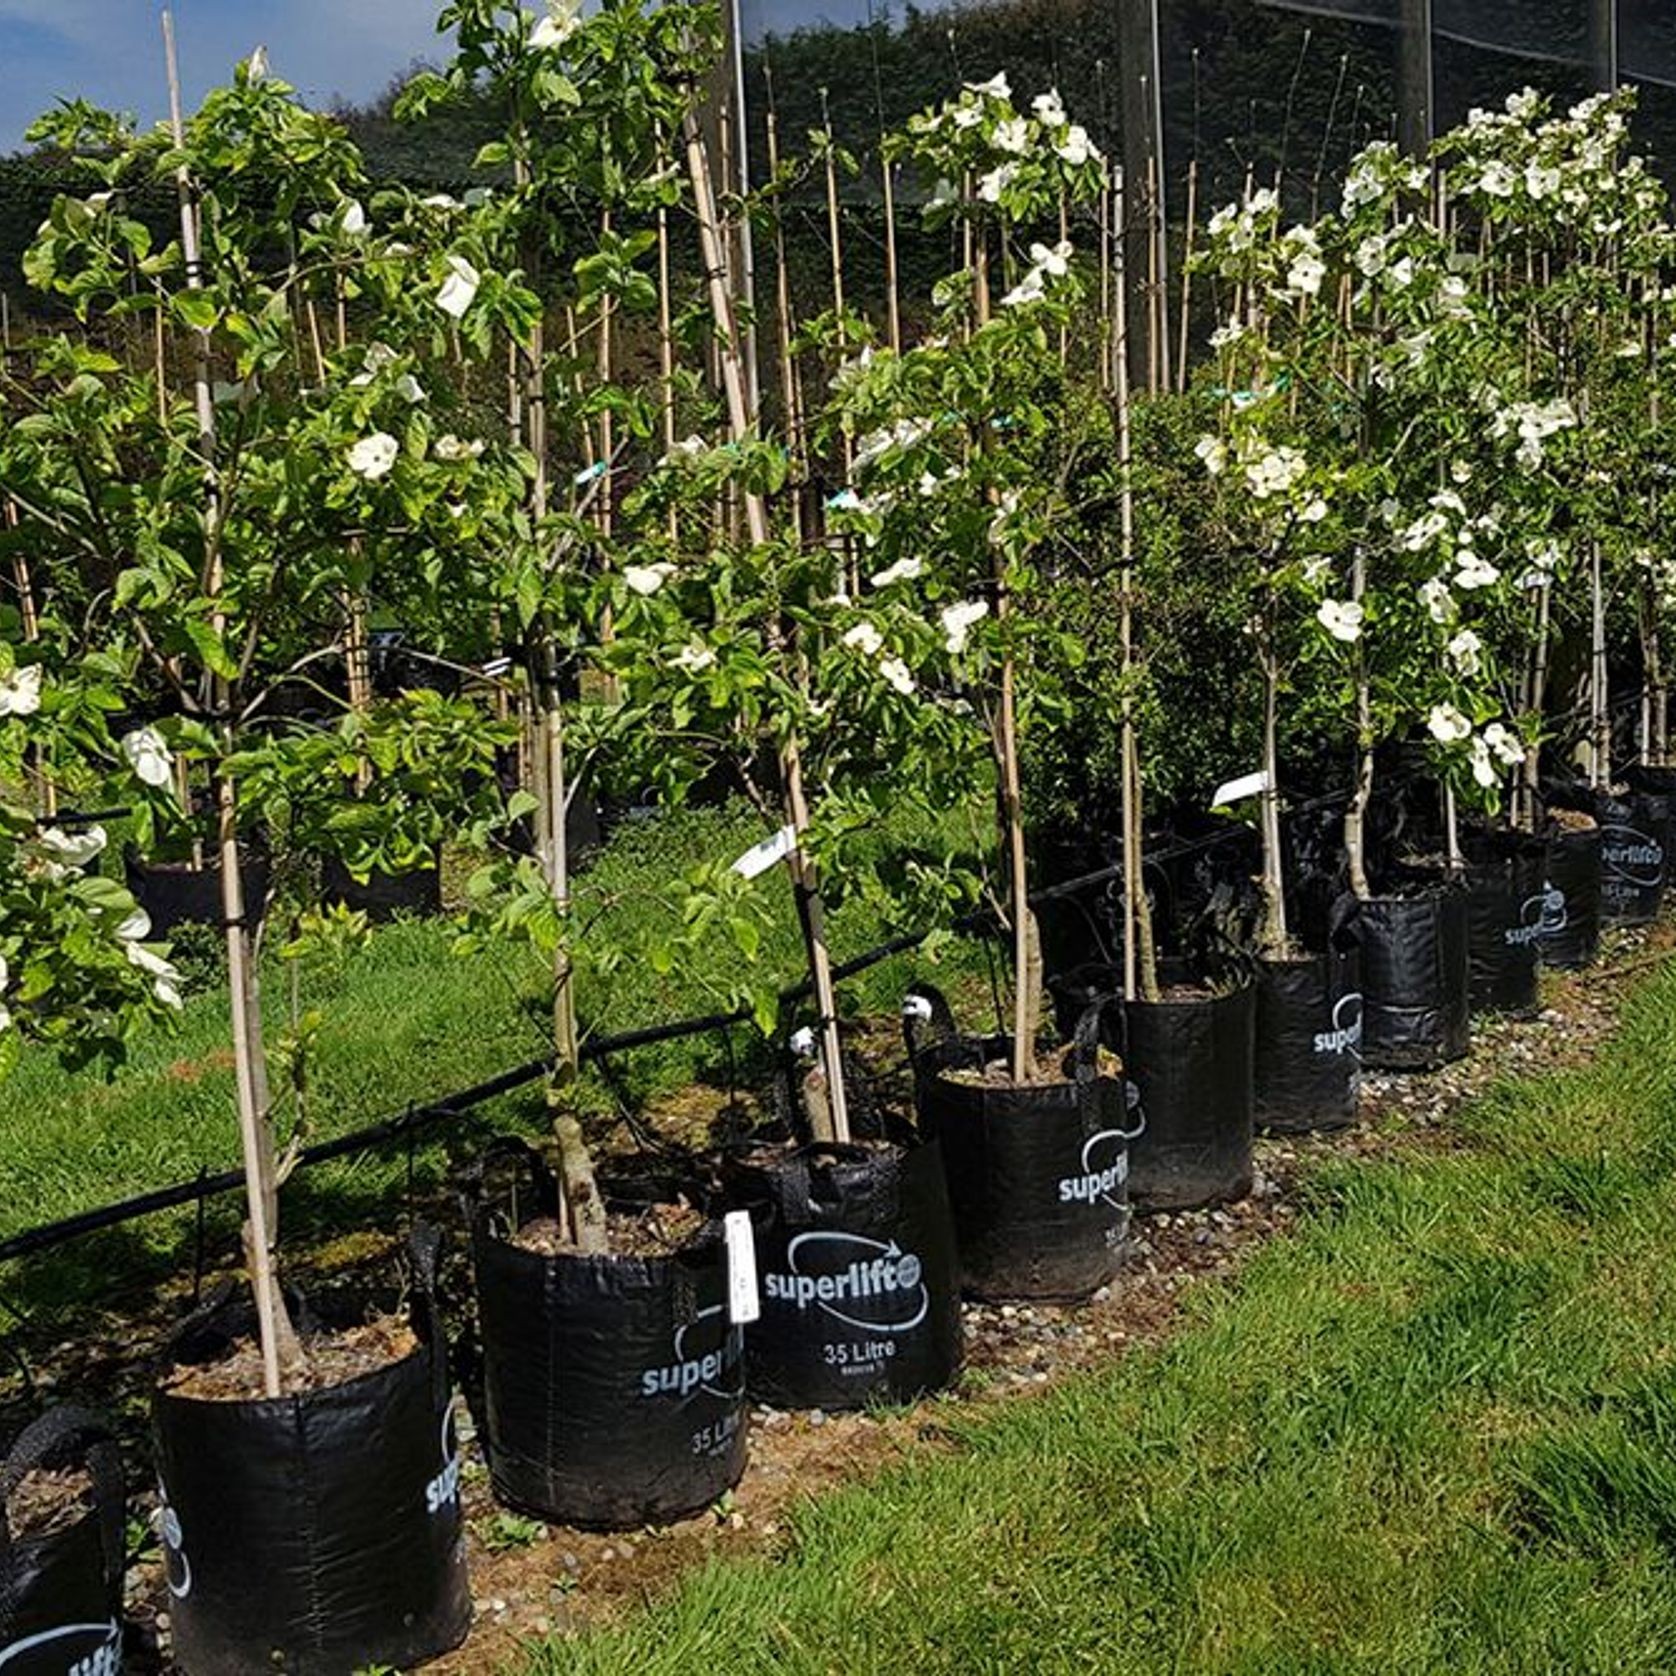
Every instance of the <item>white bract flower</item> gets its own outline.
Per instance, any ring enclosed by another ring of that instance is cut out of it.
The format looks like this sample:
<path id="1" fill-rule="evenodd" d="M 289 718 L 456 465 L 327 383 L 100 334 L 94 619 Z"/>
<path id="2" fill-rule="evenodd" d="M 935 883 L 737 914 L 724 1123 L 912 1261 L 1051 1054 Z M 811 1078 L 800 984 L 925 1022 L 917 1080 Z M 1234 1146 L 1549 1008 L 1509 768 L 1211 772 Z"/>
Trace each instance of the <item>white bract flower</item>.
<path id="1" fill-rule="evenodd" d="M 339 224 L 342 232 L 351 237 L 359 237 L 367 231 L 368 221 L 364 207 L 359 201 L 351 199 L 347 204 L 342 213 Z"/>
<path id="2" fill-rule="evenodd" d="M 1247 484 L 1255 496 L 1260 499 L 1287 492 L 1295 485 L 1307 469 L 1307 462 L 1299 451 L 1283 444 L 1245 465 Z"/>
<path id="3" fill-rule="evenodd" d="M 435 297 L 436 304 L 444 313 L 457 320 L 463 318 L 474 300 L 481 282 L 481 275 L 470 261 L 460 255 L 449 255 L 448 260 L 450 273 Z"/>
<path id="4" fill-rule="evenodd" d="M 404 373 L 398 378 L 395 388 L 398 395 L 410 404 L 416 405 L 427 401 L 427 393 L 417 379 L 412 373 Z"/>
<path id="5" fill-rule="evenodd" d="M 1055 147 L 1058 156 L 1066 163 L 1073 167 L 1080 167 L 1100 155 L 1091 142 L 1088 133 L 1082 125 L 1072 123 L 1067 129 L 1063 137 L 1058 140 Z"/>
<path id="6" fill-rule="evenodd" d="M 1490 196 L 1501 198 L 1511 198 L 1517 180 L 1509 166 L 1499 160 L 1492 160 L 1484 165 L 1477 184 L 1478 190 Z"/>
<path id="7" fill-rule="evenodd" d="M 1419 594 L 1432 622 L 1441 625 L 1449 624 L 1456 616 L 1456 606 L 1447 580 L 1439 575 L 1420 586 Z"/>
<path id="8" fill-rule="evenodd" d="M 1521 765 L 1525 759 L 1525 748 L 1515 732 L 1500 722 L 1491 722 L 1483 731 L 1484 742 L 1502 763 L 1510 767 Z"/>
<path id="9" fill-rule="evenodd" d="M 944 609 L 940 618 L 945 634 L 946 649 L 952 655 L 959 655 L 964 651 L 971 628 L 988 615 L 990 607 L 987 601 L 978 600 L 953 605 Z"/>
<path id="10" fill-rule="evenodd" d="M 484 452 L 484 443 L 479 439 L 465 440 L 452 433 L 446 433 L 434 444 L 434 453 L 438 459 L 449 462 L 476 459 Z"/>
<path id="11" fill-rule="evenodd" d="M 966 90 L 977 94 L 1003 100 L 1010 99 L 1011 90 L 1009 81 L 1004 71 L 998 73 L 985 82 L 973 82 L 964 84 Z"/>
<path id="12" fill-rule="evenodd" d="M 1050 277 L 1059 278 L 1066 276 L 1069 269 L 1069 260 L 1073 253 L 1073 246 L 1069 240 L 1063 240 L 1052 246 L 1033 242 L 1030 247 L 1030 258 L 1035 267 Z"/>
<path id="13" fill-rule="evenodd" d="M 847 647 L 859 650 L 866 656 L 877 655 L 883 648 L 883 637 L 871 622 L 864 620 L 853 625 L 842 637 L 842 643 Z"/>
<path id="14" fill-rule="evenodd" d="M 130 963 L 153 977 L 153 992 L 157 999 L 166 1005 L 178 1009 L 183 1003 L 178 988 L 179 974 L 173 964 L 137 940 L 126 943 L 126 954 Z"/>
<path id="15" fill-rule="evenodd" d="M 1428 727 L 1434 738 L 1441 744 L 1456 744 L 1466 739 L 1472 732 L 1470 720 L 1452 704 L 1443 703 L 1432 706 L 1428 716 Z"/>
<path id="16" fill-rule="evenodd" d="M 43 671 L 39 664 L 19 667 L 0 677 L 0 716 L 26 716 L 34 713 L 40 709 Z"/>
<path id="17" fill-rule="evenodd" d="M 1004 120 L 997 124 L 991 138 L 997 149 L 1015 155 L 1022 155 L 1027 151 L 1029 143 L 1029 132 L 1027 119 L 1017 117 Z"/>
<path id="18" fill-rule="evenodd" d="M 1354 643 L 1361 635 L 1365 612 L 1361 602 L 1330 600 L 1322 601 L 1317 612 L 1317 619 L 1330 635 L 1344 643 Z"/>
<path id="19" fill-rule="evenodd" d="M 1055 87 L 1044 94 L 1037 95 L 1032 102 L 1032 109 L 1037 118 L 1045 124 L 1057 127 L 1066 121 L 1066 114 L 1059 91 Z"/>
<path id="20" fill-rule="evenodd" d="M 1228 462 L 1229 452 L 1227 446 L 1220 438 L 1210 435 L 1200 437 L 1195 446 L 1195 454 L 1204 463 L 1207 470 L 1213 476 L 1221 474 L 1225 469 Z"/>
<path id="21" fill-rule="evenodd" d="M 1482 664 L 1482 641 L 1476 632 L 1469 628 L 1462 628 L 1448 643 L 1446 650 L 1449 658 L 1457 672 L 1464 677 L 1472 677 L 1480 671 Z"/>
<path id="22" fill-rule="evenodd" d="M 695 642 L 683 648 L 673 660 L 676 666 L 691 674 L 701 673 L 715 664 L 716 656 L 712 649 L 699 643 Z"/>
<path id="23" fill-rule="evenodd" d="M 915 690 L 915 681 L 905 662 L 899 658 L 893 657 L 882 660 L 879 665 L 879 673 L 895 690 L 904 696 L 910 696 Z"/>
<path id="24" fill-rule="evenodd" d="M 529 44 L 533 50 L 544 51 L 561 46 L 571 38 L 581 26 L 577 7 L 549 5 L 549 14 L 538 22 L 531 34 Z"/>
<path id="25" fill-rule="evenodd" d="M 898 581 L 917 578 L 924 570 L 924 560 L 914 557 L 905 557 L 898 560 L 888 567 L 872 575 L 870 579 L 872 586 L 879 588 L 886 587 Z"/>
<path id="26" fill-rule="evenodd" d="M 646 598 L 658 592 L 675 568 L 672 563 L 659 562 L 648 566 L 632 565 L 625 566 L 622 574 L 625 584 L 635 593 Z"/>
<path id="27" fill-rule="evenodd" d="M 143 907 L 137 906 L 116 926 L 114 934 L 121 941 L 143 941 L 149 936 L 152 928 L 152 921 L 147 911 Z"/>
<path id="28" fill-rule="evenodd" d="M 999 166 L 981 177 L 979 184 L 979 197 L 986 203 L 998 203 L 1002 194 L 1017 174 L 1017 165 L 1008 163 Z"/>
<path id="29" fill-rule="evenodd" d="M 1046 293 L 1045 279 L 1041 269 L 1032 267 L 1017 285 L 1005 294 L 1001 300 L 1004 307 L 1011 307 L 1035 303 L 1044 300 Z"/>
<path id="30" fill-rule="evenodd" d="M 1475 735 L 1469 742 L 1469 760 L 1472 773 L 1477 784 L 1486 789 L 1494 787 L 1499 778 L 1490 749 L 1484 738 Z"/>
<path id="31" fill-rule="evenodd" d="M 1471 591 L 1494 585 L 1500 578 L 1501 573 L 1497 567 L 1487 561 L 1470 549 L 1464 548 L 1456 554 L 1457 567 L 1453 580 L 1454 586 L 1462 590 Z"/>
<path id="32" fill-rule="evenodd" d="M 146 726 L 127 733 L 121 741 L 121 748 L 137 777 L 145 784 L 157 788 L 169 782 L 174 759 L 161 734 L 154 727 Z"/>
<path id="33" fill-rule="evenodd" d="M 62 866 L 72 869 L 80 869 L 106 849 L 107 835 L 104 827 L 95 825 L 78 834 L 71 834 L 56 826 L 47 829 L 40 834 L 39 842 Z"/>
<path id="34" fill-rule="evenodd" d="M 1233 317 L 1212 332 L 1209 340 L 1212 347 L 1218 349 L 1230 347 L 1246 335 L 1247 327 L 1238 317 Z"/>
<path id="35" fill-rule="evenodd" d="M 350 469 L 367 481 L 376 481 L 388 475 L 399 457 L 400 448 L 396 438 L 385 432 L 376 432 L 353 445 L 347 458 Z"/>
<path id="36" fill-rule="evenodd" d="M 1311 524 L 1318 523 L 1325 519 L 1329 510 L 1327 501 L 1323 497 L 1315 496 L 1300 509 L 1298 516 L 1301 522 Z"/>

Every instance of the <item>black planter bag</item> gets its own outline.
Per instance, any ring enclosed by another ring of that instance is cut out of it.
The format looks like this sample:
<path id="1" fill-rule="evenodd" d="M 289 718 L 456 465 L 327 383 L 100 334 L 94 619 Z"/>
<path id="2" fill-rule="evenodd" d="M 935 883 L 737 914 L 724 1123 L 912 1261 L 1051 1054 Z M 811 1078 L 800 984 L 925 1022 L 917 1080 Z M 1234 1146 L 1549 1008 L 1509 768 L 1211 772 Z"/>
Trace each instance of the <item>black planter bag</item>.
<path id="1" fill-rule="evenodd" d="M 1233 1201 L 1246 1196 L 1252 1185 L 1256 987 L 1247 978 L 1226 993 L 1179 1001 L 1118 1003 L 1111 1012 L 1120 1029 L 1116 1045 L 1138 1089 L 1146 1127 L 1131 1149 L 1130 1193 L 1137 1210 L 1177 1210 Z"/>
<path id="2" fill-rule="evenodd" d="M 1007 1038 L 979 1039 L 948 1034 L 930 1042 L 911 1013 L 906 1022 L 922 1131 L 940 1143 L 953 1213 L 964 1288 L 983 1299 L 1074 1299 L 1088 1295 L 1117 1274 L 1128 1226 L 1128 1149 L 1139 1129 L 1129 1127 L 1128 1084 L 1098 1074 L 1099 1007 L 1083 1016 L 1074 1038 L 1075 1079 L 1022 1088 L 950 1081 L 945 1072 L 980 1067 L 1010 1052 Z"/>
<path id="3" fill-rule="evenodd" d="M 1579 969 L 1592 963 L 1598 953 L 1601 912 L 1601 833 L 1598 828 L 1578 831 L 1555 830 L 1548 837 L 1539 953 L 1542 964 L 1559 969 Z"/>
<path id="4" fill-rule="evenodd" d="M 1469 1049 L 1470 983 L 1469 915 L 1467 891 L 1452 887 L 1422 895 L 1346 900 L 1340 911 L 1355 912 L 1361 950 L 1364 1000 L 1362 1053 L 1365 1064 L 1385 1069 L 1430 1070 L 1464 1056 Z"/>
<path id="5" fill-rule="evenodd" d="M 1362 1006 L 1357 948 L 1346 928 L 1327 952 L 1298 960 L 1257 962 L 1253 1090 L 1253 1116 L 1257 1127 L 1276 1133 L 1301 1133 L 1345 1127 L 1355 1120 L 1359 1085 Z"/>
<path id="6" fill-rule="evenodd" d="M 331 1388 L 275 1399 L 213 1402 L 157 1392 L 153 1406 L 175 1660 L 187 1676 L 345 1676 L 378 1664 L 409 1670 L 461 1644 L 472 1618 L 446 1347 L 434 1302 L 436 1234 L 422 1229 L 413 1240 L 415 1280 L 412 1323 L 421 1345 L 402 1361 Z M 212 1357 L 246 1327 L 250 1311 L 222 1306 L 188 1324 L 176 1342 L 177 1362 Z"/>
<path id="7" fill-rule="evenodd" d="M 122 1607 L 125 1530 L 125 1504 L 120 1454 L 105 1422 L 80 1410 L 63 1406 L 40 1417 L 20 1435 L 0 1471 L 0 1670 L 7 1676 L 115 1676 L 122 1669 Z M 34 1470 L 84 1466 L 93 1485 L 89 1505 L 61 1529 L 12 1538 L 4 1508 L 22 1481 Z"/>
<path id="8" fill-rule="evenodd" d="M 1538 1004 L 1538 953 L 1545 907 L 1545 845 L 1529 834 L 1494 831 L 1472 835 L 1467 842 L 1464 874 L 1469 926 L 1469 1003 L 1471 1012 L 1496 1012 L 1517 1015 L 1533 1014 Z"/>
<path id="9" fill-rule="evenodd" d="M 441 875 L 435 865 L 397 874 L 373 870 L 364 882 L 357 880 L 339 858 L 327 856 L 322 862 L 321 890 L 324 900 L 330 904 L 340 904 L 365 914 L 374 923 L 385 923 L 401 913 L 419 917 L 434 917 L 442 911 Z"/>
<path id="10" fill-rule="evenodd" d="M 1665 896 L 1671 807 L 1669 799 L 1661 794 L 1633 790 L 1624 794 L 1596 793 L 1594 810 L 1601 834 L 1601 918 L 1603 924 L 1634 926 L 1649 924 L 1658 917 Z"/>
<path id="11" fill-rule="evenodd" d="M 743 1160 L 729 1170 L 729 1203 L 751 1210 L 755 1227 L 763 1315 L 744 1335 L 749 1396 L 777 1407 L 843 1409 L 874 1403 L 904 1403 L 951 1385 L 960 1371 L 962 1343 L 959 1272 L 951 1210 L 939 1146 L 934 1142 L 907 1149 L 815 1146 L 769 1161 Z"/>
<path id="12" fill-rule="evenodd" d="M 223 925 L 224 914 L 221 893 L 221 868 L 218 853 L 207 853 L 203 867 L 195 870 L 185 863 L 146 863 L 130 848 L 124 854 L 126 881 L 130 892 L 151 919 L 151 935 L 164 939 L 181 924 Z M 264 914 L 270 877 L 270 860 L 264 848 L 240 845 L 240 875 L 247 921 L 253 929 Z"/>
<path id="13" fill-rule="evenodd" d="M 552 1522 L 607 1530 L 661 1524 L 709 1506 L 737 1482 L 745 1466 L 747 1422 L 742 1329 L 727 1322 L 727 1261 L 718 1237 L 669 1257 L 545 1255 L 516 1248 L 500 1232 L 509 1222 L 484 1203 L 472 1218 L 485 1406 L 484 1440 L 497 1499 Z M 487 1156 L 513 1158 L 528 1174 L 534 1190 L 518 1212 L 519 1223 L 558 1212 L 556 1183 L 538 1156 L 519 1141 L 503 1141 Z"/>

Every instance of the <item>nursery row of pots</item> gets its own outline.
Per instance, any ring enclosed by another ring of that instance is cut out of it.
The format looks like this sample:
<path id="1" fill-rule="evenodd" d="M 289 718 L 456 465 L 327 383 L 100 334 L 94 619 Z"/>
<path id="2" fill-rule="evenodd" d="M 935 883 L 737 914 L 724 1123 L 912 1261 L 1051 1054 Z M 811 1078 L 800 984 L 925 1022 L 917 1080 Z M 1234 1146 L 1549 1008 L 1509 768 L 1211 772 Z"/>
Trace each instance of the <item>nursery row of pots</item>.
<path id="1" fill-rule="evenodd" d="M 1234 1200 L 1251 1186 L 1253 1127 L 1303 1132 L 1352 1122 L 1361 1065 L 1430 1068 L 1465 1053 L 1470 1011 L 1534 1008 L 1539 963 L 1576 967 L 1593 959 L 1602 923 L 1647 921 L 1659 912 L 1670 833 L 1669 788 L 1643 785 L 1533 840 L 1505 832 L 1469 836 L 1460 876 L 1435 880 L 1416 869 L 1389 895 L 1339 902 L 1323 949 L 1294 960 L 1252 962 L 1245 976 L 1208 992 L 1167 968 L 1160 1000 L 1122 1001 L 1114 969 L 1087 962 L 1051 982 L 1069 1046 L 1058 1076 L 1021 1085 L 1002 1075 L 1007 1039 L 960 1036 L 935 991 L 909 998 L 905 1023 L 916 1083 L 917 1141 L 756 1148 L 720 1159 L 702 1192 L 705 1230 L 672 1251 L 591 1256 L 524 1237 L 557 1217 L 558 1189 L 541 1157 L 518 1141 L 498 1142 L 467 1184 L 482 1395 L 481 1435 L 497 1500 L 550 1522 L 605 1529 L 664 1523 L 713 1504 L 744 1471 L 749 1404 L 830 1409 L 905 1402 L 950 1386 L 962 1367 L 961 1295 L 993 1300 L 1083 1298 L 1119 1274 L 1131 1214 Z M 411 1353 L 344 1382 L 268 1400 L 208 1399 L 160 1389 L 154 1415 L 174 1656 L 188 1673 L 350 1672 L 372 1662 L 408 1668 L 459 1643 L 470 1621 L 451 1377 L 434 1285 L 437 1240 L 415 1239 Z M 0 1668 L 10 1676 L 54 1676 L 119 1669 L 122 1495 L 113 1445 L 95 1421 L 61 1410 L 24 1435 L 0 1483 L 4 1493 L 33 1468 L 75 1458 L 92 1473 L 82 1515 L 36 1538 L 0 1542 Z M 170 1348 L 174 1366 L 213 1365 L 249 1330 L 248 1310 L 219 1305 L 188 1321 Z M 741 1325 L 721 1218 L 731 1209 L 749 1214 L 761 1317 Z"/>

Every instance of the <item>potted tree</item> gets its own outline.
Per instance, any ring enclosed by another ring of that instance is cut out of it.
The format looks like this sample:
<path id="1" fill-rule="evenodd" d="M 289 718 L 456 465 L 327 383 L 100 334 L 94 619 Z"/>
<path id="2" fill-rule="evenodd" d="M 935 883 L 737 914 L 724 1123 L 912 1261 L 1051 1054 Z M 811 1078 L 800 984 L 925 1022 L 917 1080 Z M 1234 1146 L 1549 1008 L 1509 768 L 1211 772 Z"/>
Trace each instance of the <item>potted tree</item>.
<path id="1" fill-rule="evenodd" d="M 952 679 L 981 716 L 992 762 L 1004 883 L 993 899 L 1012 948 L 1012 1029 L 994 1039 L 949 1035 L 916 1053 L 921 1123 L 943 1148 L 967 1289 L 984 1297 L 1084 1295 L 1114 1274 L 1127 1221 L 1127 1123 L 1122 1084 L 1101 1057 L 1092 1016 L 1069 1050 L 1041 1051 L 1042 970 L 1033 919 L 1018 750 L 1030 695 L 1021 676 L 1033 626 L 1018 607 L 1055 518 L 1067 504 L 1066 476 L 1076 451 L 1061 445 L 1076 429 L 1053 341 L 1078 291 L 1070 242 L 1052 232 L 1033 240 L 1029 233 L 1100 190 L 1105 164 L 1054 95 L 1044 94 L 1021 113 L 1002 74 L 913 119 L 886 147 L 934 182 L 930 212 L 961 227 L 968 263 L 936 288 L 937 331 L 913 348 L 875 352 L 843 378 L 856 474 L 836 518 L 887 580 L 906 575 L 924 588 Z"/>
<path id="2" fill-rule="evenodd" d="M 530 941 L 550 965 L 553 1063 L 547 1089 L 553 1157 L 521 1146 L 495 1149 L 473 1173 L 473 1255 L 484 1377 L 484 1434 L 495 1493 L 504 1503 L 554 1521 L 605 1528 L 665 1522 L 714 1503 L 744 1470 L 746 1443 L 742 1329 L 728 1305 L 728 1266 L 705 1182 L 655 1182 L 651 1206 L 597 1171 L 575 1095 L 588 1024 L 575 984 L 588 912 L 573 884 L 566 818 L 587 753 L 626 757 L 647 726 L 646 712 L 623 701 L 622 649 L 633 646 L 637 603 L 662 587 L 669 563 L 649 550 L 627 487 L 644 471 L 663 391 L 615 348 L 621 334 L 661 314 L 659 245 L 644 223 L 669 218 L 687 202 L 670 146 L 697 102 L 714 53 L 714 19 L 705 7 L 613 0 L 584 18 L 578 8 L 551 4 L 539 18 L 498 0 L 465 0 L 438 19 L 455 37 L 451 59 L 409 83 L 398 109 L 413 122 L 454 104 L 482 101 L 498 123 L 478 159 L 486 184 L 440 208 L 483 266 L 515 274 L 522 312 L 497 335 L 473 335 L 473 351 L 513 357 L 515 394 L 505 414 L 479 416 L 471 447 L 519 463 L 523 495 L 490 566 L 489 595 L 524 702 L 529 773 L 513 807 L 533 816 L 534 854 L 490 856 L 470 881 L 475 947 L 487 933 Z"/>
<path id="3" fill-rule="evenodd" d="M 35 360 L 12 492 L 30 536 L 53 563 L 92 572 L 102 608 L 85 625 L 102 665 L 166 695 L 169 712 L 126 735 L 121 746 L 141 854 L 152 853 L 190 818 L 176 794 L 175 762 L 193 764 L 213 790 L 230 1019 L 246 1190 L 250 1305 L 194 1321 L 181 1335 L 155 1405 L 177 1656 L 187 1670 L 336 1668 L 370 1660 L 412 1665 L 457 1643 L 470 1622 L 446 1356 L 427 1281 L 434 1251 L 416 1250 L 411 1313 L 318 1326 L 297 1316 L 278 1279 L 278 1192 L 297 1150 L 276 1134 L 285 1106 L 269 1087 L 255 919 L 237 862 L 240 836 L 284 803 L 319 825 L 302 835 L 310 847 L 357 857 L 417 855 L 441 788 L 459 805 L 472 785 L 492 785 L 495 726 L 481 707 L 464 702 L 425 717 L 406 704 L 370 708 L 348 745 L 373 768 L 368 797 L 321 793 L 317 735 L 268 711 L 268 696 L 287 679 L 342 653 L 342 601 L 379 566 L 396 566 L 460 589 L 470 568 L 443 580 L 439 558 L 460 542 L 451 504 L 493 486 L 434 442 L 429 406 L 402 383 L 410 368 L 362 381 L 360 359 L 319 349 L 313 314 L 346 293 L 372 311 L 399 357 L 443 350 L 461 260 L 407 217 L 395 239 L 357 198 L 363 166 L 335 122 L 304 110 L 254 61 L 190 117 L 145 137 L 80 102 L 42 121 L 34 132 L 85 167 L 99 191 L 59 201 L 30 254 L 30 278 L 69 299 L 90 326 L 150 314 L 158 343 L 185 340 L 192 370 L 189 395 L 171 387 L 168 366 L 50 342 Z M 178 191 L 180 237 L 157 249 L 131 198 L 153 182 Z M 378 795 L 379 765 L 433 751 L 453 772 L 412 776 L 397 795 Z M 505 305 L 506 286 L 483 284 L 485 310 Z"/>

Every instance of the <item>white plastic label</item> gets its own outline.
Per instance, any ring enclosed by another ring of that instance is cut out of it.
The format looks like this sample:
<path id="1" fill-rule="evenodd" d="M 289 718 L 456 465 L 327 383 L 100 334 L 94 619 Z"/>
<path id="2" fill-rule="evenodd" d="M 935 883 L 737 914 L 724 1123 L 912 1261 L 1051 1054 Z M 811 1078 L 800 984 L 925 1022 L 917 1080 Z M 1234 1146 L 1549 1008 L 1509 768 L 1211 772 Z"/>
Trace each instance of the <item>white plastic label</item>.
<path id="1" fill-rule="evenodd" d="M 1270 790 L 1270 780 L 1267 771 L 1260 770 L 1225 783 L 1218 788 L 1210 802 L 1213 808 L 1229 805 Z"/>
<path id="2" fill-rule="evenodd" d="M 724 1236 L 728 1276 L 728 1318 L 731 1325 L 743 1325 L 758 1321 L 761 1313 L 753 1226 L 746 1210 L 733 1210 L 724 1215 Z"/>
<path id="3" fill-rule="evenodd" d="M 753 879 L 792 854 L 797 846 L 797 835 L 794 827 L 788 824 L 768 838 L 753 846 L 738 858 L 733 865 L 733 870 L 747 880 Z"/>

